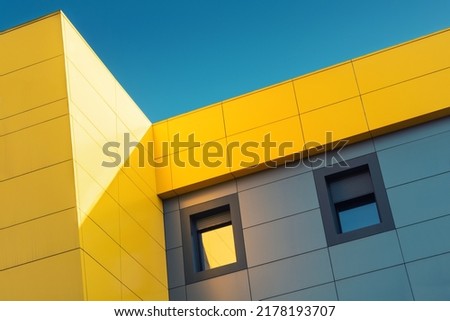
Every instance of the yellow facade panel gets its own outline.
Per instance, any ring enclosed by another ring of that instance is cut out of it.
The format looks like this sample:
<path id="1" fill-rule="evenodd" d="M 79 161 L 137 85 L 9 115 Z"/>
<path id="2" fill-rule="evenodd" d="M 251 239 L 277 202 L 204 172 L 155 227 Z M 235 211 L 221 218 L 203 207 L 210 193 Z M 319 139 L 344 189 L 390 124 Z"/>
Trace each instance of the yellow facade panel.
<path id="1" fill-rule="evenodd" d="M 170 146 L 168 130 L 168 121 L 162 121 L 151 125 L 152 134 L 153 150 L 153 158 L 158 159 L 169 154 Z"/>
<path id="2" fill-rule="evenodd" d="M 94 222 L 103 230 L 115 241 L 120 244 L 120 222 L 119 211 L 120 207 L 118 203 L 107 193 L 102 193 L 97 201 L 89 213 L 82 212 L 83 217 L 79 224 L 83 224 L 87 216 Z"/>
<path id="3" fill-rule="evenodd" d="M 164 235 L 164 230 L 162 209 L 158 208 L 136 184 L 122 171 L 119 175 L 119 202 L 122 208 L 143 228 L 163 247 L 165 246 Z"/>
<path id="4" fill-rule="evenodd" d="M 346 63 L 323 70 L 294 80 L 294 85 L 300 112 L 302 114 L 324 106 L 330 105 L 359 95 L 358 89 L 353 69 L 351 63 Z"/>
<path id="5" fill-rule="evenodd" d="M 81 265 L 81 254 L 79 249 L 67 252 L 2 271 L 0 271 L 0 282 L 1 286 L 0 295 L 0 300 L 84 300 L 83 283 Z"/>
<path id="6" fill-rule="evenodd" d="M 223 116 L 221 103 L 213 106 L 201 109 L 197 111 L 181 115 L 182 116 L 175 117 L 168 120 L 169 138 L 171 142 L 182 142 L 180 150 L 184 150 L 188 148 L 186 143 L 191 141 L 202 145 L 207 142 L 214 141 L 225 137 L 225 133 Z M 173 149 L 168 151 L 172 153 Z"/>
<path id="7" fill-rule="evenodd" d="M 64 61 L 63 55 L 13 72 L 0 77 L 0 119 L 12 116 L 62 99 L 67 97 Z"/>
<path id="8" fill-rule="evenodd" d="M 116 119 L 117 115 L 98 93 L 96 90 L 75 67 L 72 63 L 68 63 L 68 76 L 70 99 L 74 104 L 70 103 L 70 113 L 83 127 L 94 126 L 102 136 L 96 135 L 93 137 L 102 142 L 111 141 L 115 141 L 117 137 L 116 130 Z"/>
<path id="9" fill-rule="evenodd" d="M 122 299 L 122 286 L 121 282 L 97 262 L 93 259 L 87 254 L 83 252 L 84 260 L 84 271 L 86 291 L 86 299 L 92 301 L 100 300 L 104 301 L 108 300 L 113 301 L 118 301 Z"/>
<path id="10" fill-rule="evenodd" d="M 157 184 L 157 189 L 156 191 L 159 196 L 164 195 L 167 197 L 171 197 L 176 195 L 173 191 L 172 174 L 170 164 L 170 156 L 165 156 L 157 160 L 159 165 L 155 168 L 155 172 Z"/>
<path id="11" fill-rule="evenodd" d="M 167 285 L 160 282 L 152 275 L 145 270 L 140 264 L 124 251 L 122 253 L 122 282 L 142 300 L 149 300 L 156 301 L 169 299 Z"/>
<path id="12" fill-rule="evenodd" d="M 80 209 L 80 224 L 82 223 L 86 215 L 97 212 L 100 217 L 103 210 L 100 206 L 99 208 L 103 195 L 106 194 L 105 191 L 93 177 L 82 167 L 76 163 L 74 164 L 75 172 L 75 178 L 77 207 Z M 114 184 L 111 184 L 106 193 L 114 200 L 118 200 L 118 183 Z M 106 208 L 110 209 L 108 206 Z"/>
<path id="13" fill-rule="evenodd" d="M 147 139 L 150 134 L 146 134 L 140 143 L 140 146 L 131 151 L 131 155 L 126 159 L 124 159 L 124 165 L 121 170 L 145 193 L 158 208 L 162 209 L 162 203 L 156 194 L 156 176 L 153 159 L 149 153 L 149 151 L 152 147 L 147 144 L 148 143 Z"/>
<path id="14" fill-rule="evenodd" d="M 125 212 L 121 210 L 121 236 L 122 248 L 138 262 L 162 284 L 167 285 L 166 256 L 164 248 L 156 242 L 156 240 L 149 235 L 142 227 Z"/>
<path id="15" fill-rule="evenodd" d="M 228 160 L 232 173 L 268 162 L 268 166 L 272 166 L 269 161 L 275 160 L 298 152 L 302 150 L 304 144 L 302 131 L 299 116 L 295 116 L 284 120 L 228 137 L 227 141 L 228 145 Z"/>
<path id="16" fill-rule="evenodd" d="M 124 301 L 141 301 L 142 299 L 134 293 L 127 287 L 124 285 L 122 285 L 122 296 L 121 300 Z"/>
<path id="17" fill-rule="evenodd" d="M 293 116 L 298 114 L 298 110 L 293 87 L 291 82 L 290 82 L 264 89 L 260 91 L 245 95 L 223 103 L 223 107 L 226 133 L 228 136 L 264 125 Z"/>
<path id="18" fill-rule="evenodd" d="M 63 46 L 61 24 L 61 15 L 57 12 L 56 14 L 16 28 L 4 33 L 0 33 L 0 65 L 0 75 L 11 72 L 63 54 Z"/>
<path id="19" fill-rule="evenodd" d="M 0 270 L 9 268 L 54 255 L 74 249 L 79 247 L 79 241 L 77 223 L 77 214 L 75 208 L 57 213 L 6 228 L 0 230 Z"/>
<path id="20" fill-rule="evenodd" d="M 116 104 L 117 114 L 119 118 L 127 127 L 129 132 L 133 134 L 139 140 L 143 137 L 150 127 L 151 123 L 145 115 L 132 99 L 122 87 L 116 81 Z"/>
<path id="21" fill-rule="evenodd" d="M 107 270 L 118 278 L 120 278 L 120 246 L 100 227 L 89 218 L 86 218 L 83 222 L 80 228 L 81 242 L 83 250 L 101 264 Z"/>
<path id="22" fill-rule="evenodd" d="M 172 176 L 173 188 L 176 189 L 186 187 L 190 185 L 204 181 L 213 180 L 219 180 L 225 176 L 230 175 L 230 169 L 227 165 L 226 156 L 227 147 L 225 138 L 221 140 L 210 142 L 198 147 L 186 150 L 170 155 L 170 165 Z"/>
<path id="23" fill-rule="evenodd" d="M 351 140 L 357 140 L 363 137 L 368 138 L 368 130 L 363 108 L 361 104 L 360 96 L 335 104 L 306 113 L 301 115 L 301 119 L 305 137 L 305 145 L 306 149 L 314 148 L 342 140 L 350 139 Z"/>
<path id="24" fill-rule="evenodd" d="M 0 180 L 24 174 L 42 168 L 71 159 L 72 155 L 69 120 L 69 116 L 64 116 L 12 133 L 3 137 L 5 145 L 5 152 L 7 156 L 5 161 L 0 168 Z"/>
<path id="25" fill-rule="evenodd" d="M 15 132 L 25 128 L 33 126 L 62 116 L 68 114 L 68 103 L 66 99 L 63 99 L 28 111 L 23 113 L 20 113 L 6 119 L 0 120 L 0 136 Z"/>
<path id="26" fill-rule="evenodd" d="M 375 131 L 390 126 L 401 128 L 401 123 L 405 121 L 410 121 L 414 122 L 414 118 L 422 116 L 427 117 L 427 114 L 440 111 L 448 114 L 448 107 L 450 107 L 450 92 L 449 88 L 450 80 L 450 68 L 437 72 L 393 86 L 369 93 L 362 96 L 370 131 Z"/>
<path id="27" fill-rule="evenodd" d="M 67 161 L 62 163 L 5 181 L 0 182 L 0 204 L 2 204 L 2 215 L 0 215 L 0 228 L 6 227 L 53 213 L 76 206 L 73 165 L 71 161 Z"/>
<path id="28" fill-rule="evenodd" d="M 361 93 L 365 93 L 388 86 L 433 72 L 450 66 L 450 30 L 435 34 L 404 44 L 364 57 L 357 59 L 353 62 L 357 78 Z"/>
<path id="29" fill-rule="evenodd" d="M 116 105 L 115 100 L 115 79 L 93 51 L 69 21 L 64 17 L 62 20 L 64 36 L 65 53 L 68 58 L 76 67 L 103 100 L 114 110 Z M 94 105 L 90 105 L 86 108 L 94 108 Z"/>
<path id="30" fill-rule="evenodd" d="M 117 174 L 119 167 L 115 165 L 115 158 L 105 154 L 103 149 L 103 145 L 94 140 L 94 139 L 77 121 L 73 120 L 71 124 L 72 126 L 72 137 L 74 153 L 74 161 L 82 167 L 88 174 L 92 176 L 95 180 L 103 189 L 107 190 Z M 112 149 L 113 152 L 116 149 Z"/>

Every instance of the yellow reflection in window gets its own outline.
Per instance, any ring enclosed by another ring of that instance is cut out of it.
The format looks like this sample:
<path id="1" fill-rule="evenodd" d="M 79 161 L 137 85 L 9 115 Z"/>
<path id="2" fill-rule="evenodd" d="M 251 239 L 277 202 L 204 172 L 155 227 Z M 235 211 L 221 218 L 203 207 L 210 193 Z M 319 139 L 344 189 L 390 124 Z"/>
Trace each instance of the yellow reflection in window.
<path id="1" fill-rule="evenodd" d="M 200 233 L 200 245 L 203 268 L 201 269 L 206 270 L 222 266 L 233 263 L 237 261 L 235 249 L 234 238 L 232 227 L 232 225 L 228 225 L 223 227 L 218 228 Z"/>

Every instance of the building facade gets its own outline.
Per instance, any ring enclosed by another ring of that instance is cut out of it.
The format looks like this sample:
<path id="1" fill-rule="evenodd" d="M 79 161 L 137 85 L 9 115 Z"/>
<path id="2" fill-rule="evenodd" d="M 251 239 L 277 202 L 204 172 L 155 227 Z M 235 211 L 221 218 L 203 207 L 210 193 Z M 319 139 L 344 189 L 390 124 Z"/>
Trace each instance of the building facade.
<path id="1" fill-rule="evenodd" d="M 390 300 L 450 300 L 450 104 L 450 33 L 448 29 L 178 116 L 152 124 L 140 110 L 61 12 L 0 33 L 0 207 L 0 300 Z"/>

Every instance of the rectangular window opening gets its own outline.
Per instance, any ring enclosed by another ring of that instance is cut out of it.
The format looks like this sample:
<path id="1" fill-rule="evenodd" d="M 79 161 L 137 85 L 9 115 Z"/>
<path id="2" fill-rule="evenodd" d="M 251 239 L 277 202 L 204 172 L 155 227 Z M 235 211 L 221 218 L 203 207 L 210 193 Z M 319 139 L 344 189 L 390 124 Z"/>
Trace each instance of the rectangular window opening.
<path id="1" fill-rule="evenodd" d="M 198 258 L 201 262 L 198 262 L 199 270 L 202 271 L 212 269 L 237 262 L 233 229 L 229 209 L 227 211 L 215 214 L 196 220 L 195 224 L 197 229 Z"/>

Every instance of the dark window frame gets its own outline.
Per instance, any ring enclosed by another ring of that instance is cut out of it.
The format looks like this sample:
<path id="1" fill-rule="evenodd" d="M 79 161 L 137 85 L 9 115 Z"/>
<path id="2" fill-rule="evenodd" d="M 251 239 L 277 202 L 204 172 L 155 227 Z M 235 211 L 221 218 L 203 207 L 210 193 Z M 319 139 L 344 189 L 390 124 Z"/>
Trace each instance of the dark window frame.
<path id="1" fill-rule="evenodd" d="M 184 208 L 180 210 L 183 247 L 184 267 L 186 285 L 222 275 L 239 271 L 247 268 L 244 242 L 242 225 L 240 215 L 239 203 L 237 194 L 232 194 L 216 199 Z M 196 225 L 197 220 L 223 212 L 224 208 L 229 208 L 235 246 L 236 256 L 236 262 L 227 265 L 205 270 L 201 270 L 199 266 L 200 258 L 200 254 L 198 250 L 198 235 Z"/>
<path id="2" fill-rule="evenodd" d="M 376 153 L 372 153 L 326 167 L 315 169 L 313 171 L 324 228 L 328 246 L 332 246 L 384 232 L 392 230 L 395 228 L 394 222 L 391 211 L 378 160 Z M 339 218 L 331 195 L 327 178 L 334 177 L 344 178 L 359 170 L 363 167 L 367 167 L 370 174 L 376 205 L 377 205 L 380 223 L 359 229 L 341 233 Z"/>

